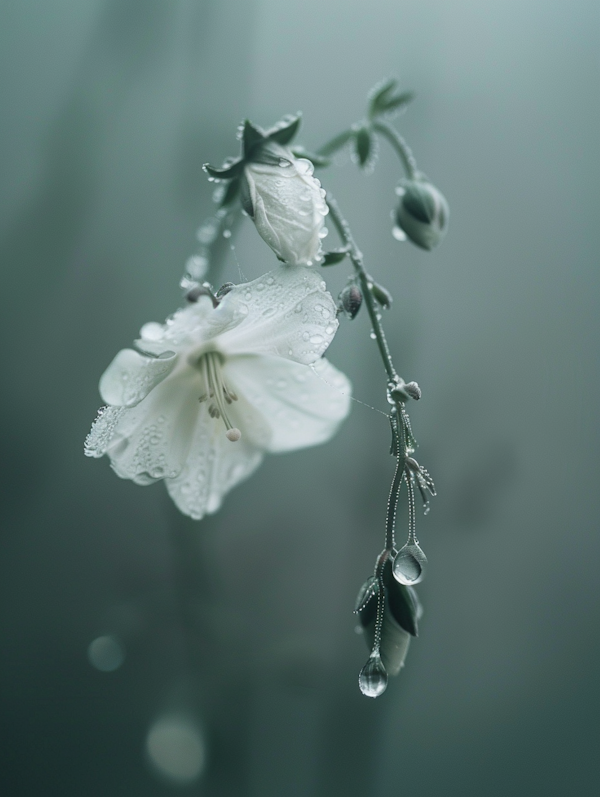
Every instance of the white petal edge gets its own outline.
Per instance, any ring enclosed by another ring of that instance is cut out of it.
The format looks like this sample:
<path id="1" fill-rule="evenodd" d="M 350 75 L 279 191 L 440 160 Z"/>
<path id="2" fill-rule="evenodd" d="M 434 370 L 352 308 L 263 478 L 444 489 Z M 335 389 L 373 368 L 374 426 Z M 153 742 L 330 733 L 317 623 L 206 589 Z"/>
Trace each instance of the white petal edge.
<path id="1" fill-rule="evenodd" d="M 231 358 L 225 365 L 227 383 L 252 406 L 254 410 L 259 412 L 271 431 L 270 439 L 265 445 L 267 451 L 274 453 L 294 450 L 319 444 L 329 440 L 349 413 L 351 397 L 351 385 L 346 376 L 323 358 L 310 366 L 275 357 L 256 356 Z"/>
<path id="2" fill-rule="evenodd" d="M 102 400 L 111 406 L 133 407 L 143 400 L 153 388 L 165 379 L 172 371 L 177 360 L 177 354 L 172 351 L 165 351 L 157 357 L 147 357 L 132 349 L 123 349 L 117 354 L 100 379 L 99 388 Z"/>
<path id="3" fill-rule="evenodd" d="M 239 306 L 238 315 L 244 305 L 246 309 L 244 318 L 236 327 L 225 332 L 218 339 L 219 349 L 227 355 L 244 354 L 257 354 L 274 355 L 306 364 L 314 362 L 320 358 L 331 342 L 338 327 L 336 306 L 319 272 L 307 267 L 281 267 L 249 283 L 238 286 L 227 294 L 216 312 L 234 312 L 232 305 Z"/>

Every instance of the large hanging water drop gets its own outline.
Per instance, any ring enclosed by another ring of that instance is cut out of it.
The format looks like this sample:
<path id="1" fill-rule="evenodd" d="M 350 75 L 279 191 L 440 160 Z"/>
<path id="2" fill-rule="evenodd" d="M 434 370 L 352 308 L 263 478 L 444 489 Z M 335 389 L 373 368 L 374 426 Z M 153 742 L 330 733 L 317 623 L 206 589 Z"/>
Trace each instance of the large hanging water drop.
<path id="1" fill-rule="evenodd" d="M 386 670 L 381 660 L 379 653 L 372 653 L 359 675 L 359 687 L 362 693 L 366 696 L 375 698 L 382 694 L 386 690 L 388 678 Z"/>
<path id="2" fill-rule="evenodd" d="M 399 551 L 394 560 L 393 569 L 393 574 L 396 580 L 400 583 L 408 586 L 413 585 L 421 581 L 424 576 L 425 567 L 427 563 L 427 559 L 424 553 L 416 541 L 409 542 Z"/>

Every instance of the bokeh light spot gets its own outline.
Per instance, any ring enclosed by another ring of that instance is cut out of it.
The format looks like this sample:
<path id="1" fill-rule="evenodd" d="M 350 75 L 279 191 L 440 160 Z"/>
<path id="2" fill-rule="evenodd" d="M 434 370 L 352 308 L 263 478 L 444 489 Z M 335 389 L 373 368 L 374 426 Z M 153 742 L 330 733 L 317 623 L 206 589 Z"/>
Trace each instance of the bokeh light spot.
<path id="1" fill-rule="evenodd" d="M 174 783 L 182 785 L 196 780 L 201 774 L 204 768 L 206 756 L 205 747 L 202 736 L 198 727 L 190 718 L 180 714 L 169 714 L 161 717 L 155 721 L 149 730 L 146 742 L 146 748 L 150 761 L 159 774 Z"/>
<path id="2" fill-rule="evenodd" d="M 115 637 L 106 635 L 107 636 L 101 636 L 92 641 L 88 648 L 88 657 L 92 665 L 97 669 L 104 672 L 111 672 L 116 670 L 122 665 L 125 658 L 125 652 L 123 646 Z"/>

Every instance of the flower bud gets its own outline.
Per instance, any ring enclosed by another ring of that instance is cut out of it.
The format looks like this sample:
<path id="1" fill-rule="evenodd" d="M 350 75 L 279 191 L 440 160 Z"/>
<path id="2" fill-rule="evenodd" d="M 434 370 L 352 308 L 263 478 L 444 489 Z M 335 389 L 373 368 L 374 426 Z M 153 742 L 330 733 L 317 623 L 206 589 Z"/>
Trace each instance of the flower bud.
<path id="1" fill-rule="evenodd" d="M 356 285 L 352 284 L 345 287 L 340 294 L 339 298 L 342 309 L 350 319 L 354 319 L 361 307 L 363 299 L 360 289 Z"/>
<path id="2" fill-rule="evenodd" d="M 273 250 L 280 260 L 291 265 L 311 265 L 321 259 L 321 239 L 325 236 L 324 217 L 328 212 L 324 191 L 313 175 L 314 167 L 310 161 L 295 157 L 290 150 L 271 142 L 254 160 L 246 162 L 241 187 L 241 198 L 244 209 L 252 218 L 260 235 Z"/>
<path id="3" fill-rule="evenodd" d="M 449 208 L 446 199 L 432 184 L 422 179 L 404 180 L 398 191 L 400 199 L 395 216 L 395 221 L 398 226 L 412 242 L 424 249 L 431 250 L 439 244 L 447 231 L 449 216 Z"/>

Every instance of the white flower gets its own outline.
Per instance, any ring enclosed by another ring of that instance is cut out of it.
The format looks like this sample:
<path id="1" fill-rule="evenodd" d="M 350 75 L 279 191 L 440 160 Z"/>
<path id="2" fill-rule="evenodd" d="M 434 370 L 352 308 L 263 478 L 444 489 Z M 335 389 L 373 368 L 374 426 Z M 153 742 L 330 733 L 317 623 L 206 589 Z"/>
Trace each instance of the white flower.
<path id="1" fill-rule="evenodd" d="M 244 169 L 245 184 L 241 190 L 245 209 L 253 219 L 260 235 L 276 254 L 279 259 L 290 265 L 311 265 L 321 259 L 321 238 L 325 236 L 324 217 L 328 212 L 324 191 L 319 181 L 313 177 L 313 164 L 308 160 L 296 157 L 286 148 L 271 143 L 269 155 L 276 163 L 246 162 Z"/>
<path id="2" fill-rule="evenodd" d="M 318 273 L 309 269 L 278 269 L 257 280 L 233 288 L 215 309 L 207 296 L 175 313 L 165 324 L 149 323 L 142 328 L 137 351 L 128 348 L 119 352 L 100 380 L 100 395 L 109 406 L 101 410 L 85 443 L 85 453 L 95 458 L 107 454 L 116 473 L 144 486 L 163 478 L 171 496 L 181 511 L 197 519 L 218 509 L 226 492 L 256 469 L 265 452 L 284 452 L 328 441 L 348 413 L 351 388 L 347 378 L 321 357 L 337 330 L 336 307 Z"/>

